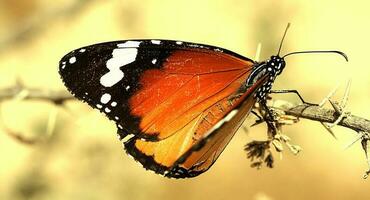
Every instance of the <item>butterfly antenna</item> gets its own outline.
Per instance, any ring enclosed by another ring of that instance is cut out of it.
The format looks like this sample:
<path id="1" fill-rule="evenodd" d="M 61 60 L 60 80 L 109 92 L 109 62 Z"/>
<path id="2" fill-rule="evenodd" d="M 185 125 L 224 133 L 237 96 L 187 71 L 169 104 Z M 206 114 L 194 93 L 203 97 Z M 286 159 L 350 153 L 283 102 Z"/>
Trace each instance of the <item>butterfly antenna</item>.
<path id="1" fill-rule="evenodd" d="M 332 53 L 342 55 L 340 56 L 344 57 L 344 58 L 348 63 L 348 58 L 346 54 L 340 51 L 332 50 L 328 51 L 302 51 L 292 52 L 287 54 L 282 57 L 283 58 L 284 58 L 291 55 L 298 54 L 314 53 Z"/>
<path id="2" fill-rule="evenodd" d="M 290 23 L 288 23 L 284 33 L 281 41 L 280 44 L 277 55 L 279 56 L 282 46 L 284 39 L 287 33 L 288 28 L 290 27 Z"/>

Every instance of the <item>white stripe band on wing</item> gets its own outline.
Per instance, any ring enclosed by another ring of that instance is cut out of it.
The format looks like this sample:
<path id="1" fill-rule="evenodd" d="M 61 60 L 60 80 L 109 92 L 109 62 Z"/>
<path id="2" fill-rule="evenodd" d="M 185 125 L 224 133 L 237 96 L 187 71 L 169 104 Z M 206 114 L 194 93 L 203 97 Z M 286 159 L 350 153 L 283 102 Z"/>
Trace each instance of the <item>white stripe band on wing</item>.
<path id="1" fill-rule="evenodd" d="M 235 109 L 233 110 L 229 113 L 221 120 L 212 127 L 205 136 L 206 137 L 214 131 L 220 128 L 224 123 L 228 122 L 237 114 L 238 110 L 239 109 Z"/>
<path id="2" fill-rule="evenodd" d="M 112 54 L 112 58 L 111 58 L 106 62 L 106 66 L 109 70 L 109 72 L 103 75 L 100 79 L 100 83 L 105 87 L 110 87 L 114 85 L 120 81 L 124 76 L 124 73 L 119 69 L 123 66 L 127 65 L 135 61 L 138 51 L 138 49 L 134 48 L 118 48 L 113 50 Z"/>

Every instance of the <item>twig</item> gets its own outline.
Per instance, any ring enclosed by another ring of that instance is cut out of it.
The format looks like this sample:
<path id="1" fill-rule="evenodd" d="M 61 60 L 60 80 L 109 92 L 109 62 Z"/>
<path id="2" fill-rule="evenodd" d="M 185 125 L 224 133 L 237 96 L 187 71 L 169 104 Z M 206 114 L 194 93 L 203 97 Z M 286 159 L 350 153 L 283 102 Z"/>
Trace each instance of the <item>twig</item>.
<path id="1" fill-rule="evenodd" d="M 0 103 L 5 100 L 11 100 L 15 101 L 26 100 L 38 100 L 47 101 L 57 105 L 63 104 L 65 101 L 74 99 L 74 97 L 66 91 L 56 91 L 39 89 L 27 88 L 23 87 L 19 80 L 15 86 L 3 89 L 0 90 Z M 20 142 L 24 144 L 31 145 L 38 143 L 45 140 L 45 138 L 30 138 L 19 132 L 13 130 L 7 127 L 3 122 L 3 116 L 0 109 L 0 127 L 11 137 Z M 47 124 L 46 133 L 47 137 L 51 136 L 54 130 L 56 121 L 57 114 L 58 110 L 56 105 L 50 112 Z"/>
<path id="2" fill-rule="evenodd" d="M 0 128 L 4 130 L 4 132 L 10 136 L 10 137 L 19 142 L 28 145 L 32 145 L 40 141 L 39 139 L 34 138 L 30 138 L 23 136 L 25 135 L 21 133 L 13 130 L 7 127 L 5 123 L 4 123 L 2 110 L 0 108 Z"/>
<path id="3" fill-rule="evenodd" d="M 24 134 L 17 132 L 14 131 L 4 126 L 2 126 L 2 127 L 9 136 L 15 140 L 23 144 L 29 145 L 33 145 L 40 142 L 41 140 L 38 138 L 29 138 L 24 136 Z"/>
<path id="4" fill-rule="evenodd" d="M 289 103 L 286 104 L 291 106 L 275 108 L 284 111 L 288 115 L 320 122 L 333 123 L 337 120 L 338 116 L 334 110 L 318 107 L 320 106 L 302 105 L 297 105 L 293 106 Z M 350 114 L 341 120 L 338 125 L 351 129 L 357 132 L 361 131 L 364 132 L 370 132 L 370 120 L 366 119 Z"/>
<path id="5" fill-rule="evenodd" d="M 65 101 L 74 99 L 74 97 L 67 91 L 57 91 L 32 88 L 26 88 L 22 86 L 20 85 L 22 84 L 18 84 L 15 86 L 3 89 L 0 89 L 0 102 L 2 101 L 11 99 L 16 100 L 42 100 L 51 102 L 55 104 L 61 104 Z"/>

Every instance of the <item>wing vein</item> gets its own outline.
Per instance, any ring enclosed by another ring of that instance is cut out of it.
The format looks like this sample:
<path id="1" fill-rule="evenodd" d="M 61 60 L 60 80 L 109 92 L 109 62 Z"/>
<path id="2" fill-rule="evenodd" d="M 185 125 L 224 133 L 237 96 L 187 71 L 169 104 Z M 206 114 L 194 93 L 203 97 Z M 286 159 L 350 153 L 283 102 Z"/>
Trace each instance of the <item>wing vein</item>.
<path id="1" fill-rule="evenodd" d="M 206 101 L 210 98 L 211 98 L 219 94 L 223 90 L 229 86 L 236 80 L 243 76 L 248 71 L 241 73 L 241 74 L 231 81 L 226 85 L 218 91 L 212 95 L 208 97 L 194 105 L 183 112 L 179 114 L 180 116 L 192 109 L 198 104 L 204 103 Z M 203 109 L 206 110 L 211 107 L 218 103 L 220 101 L 218 101 Z M 168 122 L 168 124 L 167 126 L 173 123 L 178 119 L 176 118 L 175 117 L 172 121 Z M 153 120 L 150 125 L 150 126 L 147 127 L 147 129 L 156 122 L 154 118 Z M 198 117 L 198 115 L 188 120 L 191 121 L 197 117 Z M 183 128 L 183 127 L 187 125 L 186 123 L 185 125 L 179 128 L 179 130 Z M 203 112 L 199 113 L 202 114 Z M 163 128 L 165 128 L 164 126 Z"/>

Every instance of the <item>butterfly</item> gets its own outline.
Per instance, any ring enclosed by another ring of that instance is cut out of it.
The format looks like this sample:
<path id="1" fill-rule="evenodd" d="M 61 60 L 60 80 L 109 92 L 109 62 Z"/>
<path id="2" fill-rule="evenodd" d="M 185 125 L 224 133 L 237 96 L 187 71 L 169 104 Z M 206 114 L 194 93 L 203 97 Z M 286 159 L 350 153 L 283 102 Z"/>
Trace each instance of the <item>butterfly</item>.
<path id="1" fill-rule="evenodd" d="M 85 102 L 104 113 L 109 119 L 114 121 L 117 125 L 119 139 L 123 141 L 126 152 L 146 168 L 166 177 L 179 178 L 194 177 L 206 171 L 212 166 L 251 111 L 256 102 L 264 104 L 276 77 L 281 74 L 286 64 L 284 58 L 289 55 L 308 52 L 295 52 L 282 56 L 276 55 L 262 62 L 257 62 L 233 52 L 219 47 L 182 41 L 160 40 L 122 40 L 91 45 L 74 50 L 64 56 L 61 60 L 59 66 L 59 72 L 66 87 L 76 98 Z"/>

